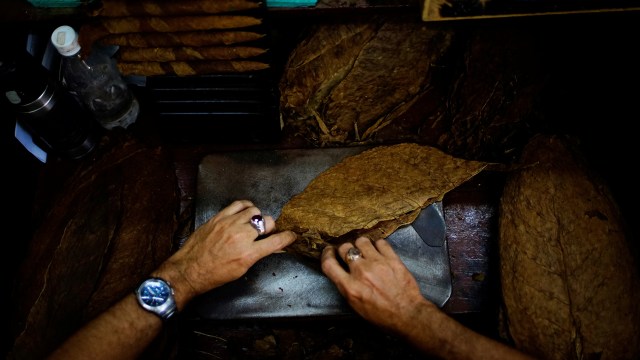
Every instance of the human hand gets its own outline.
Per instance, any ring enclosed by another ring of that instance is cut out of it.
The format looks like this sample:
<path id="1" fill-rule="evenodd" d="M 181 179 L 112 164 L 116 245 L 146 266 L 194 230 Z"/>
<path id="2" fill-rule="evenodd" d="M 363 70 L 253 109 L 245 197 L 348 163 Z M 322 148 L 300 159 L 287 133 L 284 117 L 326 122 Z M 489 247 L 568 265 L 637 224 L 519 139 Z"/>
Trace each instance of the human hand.
<path id="1" fill-rule="evenodd" d="M 171 271 L 174 279 L 178 271 L 180 282 L 188 283 L 188 288 L 182 287 L 182 292 L 187 294 L 187 299 L 239 278 L 257 261 L 266 256 L 282 249 L 296 240 L 296 234 L 290 231 L 274 233 L 256 242 L 259 233 L 250 223 L 250 219 L 255 215 L 260 215 L 260 210 L 247 200 L 240 200 L 232 203 L 195 230 L 180 249 L 161 266 L 158 272 Z M 272 233 L 275 229 L 274 219 L 270 216 L 263 216 L 266 234 Z"/>
<path id="2" fill-rule="evenodd" d="M 354 310 L 364 318 L 382 327 L 401 332 L 405 331 L 415 318 L 416 312 L 436 307 L 421 294 L 418 283 L 386 240 L 381 239 L 373 242 L 367 238 L 362 237 L 355 240 L 355 247 L 361 251 L 361 258 L 348 262 L 348 272 L 341 266 L 336 257 L 336 249 L 328 245 L 323 251 L 321 259 L 321 266 L 323 271 L 336 285 L 339 291 L 346 299 Z M 348 250 L 354 246 L 350 242 L 338 246 L 337 253 L 340 258 L 345 259 Z"/>

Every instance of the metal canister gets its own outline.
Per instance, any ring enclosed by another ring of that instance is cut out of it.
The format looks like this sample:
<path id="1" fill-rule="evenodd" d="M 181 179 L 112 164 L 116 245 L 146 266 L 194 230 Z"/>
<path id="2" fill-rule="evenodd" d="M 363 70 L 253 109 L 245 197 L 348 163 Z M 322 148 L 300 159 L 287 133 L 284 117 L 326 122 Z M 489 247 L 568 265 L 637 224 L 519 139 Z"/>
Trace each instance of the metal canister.
<path id="1" fill-rule="evenodd" d="M 0 60 L 0 86 L 3 96 L 3 100 L 13 112 L 16 120 L 32 135 L 35 143 L 49 153 L 65 158 L 76 159 L 82 158 L 93 150 L 97 144 L 99 133 L 99 126 L 90 113 L 70 94 L 64 89 L 58 80 L 54 78 L 46 68 L 25 50 L 17 53 L 2 56 Z"/>

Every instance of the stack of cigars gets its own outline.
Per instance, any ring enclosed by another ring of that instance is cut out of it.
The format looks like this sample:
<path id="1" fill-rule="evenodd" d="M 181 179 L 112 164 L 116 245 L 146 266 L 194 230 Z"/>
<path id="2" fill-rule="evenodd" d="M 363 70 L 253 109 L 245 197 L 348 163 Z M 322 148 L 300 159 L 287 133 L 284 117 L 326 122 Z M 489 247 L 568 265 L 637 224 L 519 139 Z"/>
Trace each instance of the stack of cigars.
<path id="1" fill-rule="evenodd" d="M 115 57 L 122 76 L 160 76 L 165 75 L 186 76 L 229 73 L 241 73 L 269 69 L 269 62 L 264 59 L 268 49 L 264 44 L 263 7 L 262 1 L 254 0 L 101 0 L 100 4 L 90 12 L 89 20 L 79 29 L 79 41 L 84 51 L 91 51 L 92 45 L 119 46 Z"/>

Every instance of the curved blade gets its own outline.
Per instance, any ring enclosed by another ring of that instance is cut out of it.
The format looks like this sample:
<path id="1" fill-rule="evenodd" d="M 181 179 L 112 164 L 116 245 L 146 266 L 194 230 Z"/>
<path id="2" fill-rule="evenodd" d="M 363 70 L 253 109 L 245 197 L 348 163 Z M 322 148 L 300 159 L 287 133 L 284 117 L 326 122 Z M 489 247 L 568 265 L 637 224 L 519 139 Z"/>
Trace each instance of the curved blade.
<path id="1" fill-rule="evenodd" d="M 444 245 L 445 235 L 445 230 L 446 230 L 442 208 L 442 202 L 437 202 L 422 210 L 421 212 L 412 225 L 414 229 L 426 244 L 433 247 L 440 247 Z"/>

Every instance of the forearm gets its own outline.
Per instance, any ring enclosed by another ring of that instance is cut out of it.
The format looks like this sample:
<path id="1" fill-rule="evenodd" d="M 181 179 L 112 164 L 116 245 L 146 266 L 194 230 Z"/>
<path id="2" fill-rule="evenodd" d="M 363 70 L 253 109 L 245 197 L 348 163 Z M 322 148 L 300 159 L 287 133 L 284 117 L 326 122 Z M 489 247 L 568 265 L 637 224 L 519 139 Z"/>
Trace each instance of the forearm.
<path id="1" fill-rule="evenodd" d="M 137 358 L 162 330 L 163 322 L 158 316 L 145 310 L 139 305 L 132 289 L 131 293 L 80 329 L 64 343 L 51 355 L 50 359 L 132 359 Z M 160 277 L 174 284 L 175 297 L 179 310 L 183 309 L 191 297 L 190 288 L 167 262 L 161 268 L 150 275 Z"/>
<path id="2" fill-rule="evenodd" d="M 223 209 L 195 231 L 180 249 L 158 267 L 149 277 L 158 277 L 168 282 L 173 290 L 173 298 L 178 311 L 183 310 L 191 299 L 205 292 L 239 278 L 258 260 L 284 248 L 296 239 L 295 233 L 288 231 L 271 234 L 260 241 L 255 241 L 258 236 L 256 229 L 249 221 L 260 214 L 260 210 L 247 200 L 238 200 Z M 157 315 L 142 308 L 138 303 L 133 289 L 123 299 L 79 330 L 56 350 L 49 358 L 56 359 L 130 359 L 137 358 L 155 338 L 160 332 L 164 324 L 161 318 L 174 310 L 171 302 L 165 302 L 166 308 L 158 310 Z M 268 234 L 275 230 L 275 222 L 271 216 L 263 216 L 264 229 Z M 155 294 L 155 290 L 148 289 L 149 293 Z"/>
<path id="3" fill-rule="evenodd" d="M 402 326 L 401 330 L 397 329 L 409 342 L 426 353 L 444 359 L 531 359 L 531 357 L 488 337 L 482 335 L 464 326 L 431 304 L 417 306 L 411 320 L 411 324 Z"/>
<path id="4" fill-rule="evenodd" d="M 157 335 L 161 331 L 163 324 L 160 318 L 142 309 L 132 293 L 126 297 L 96 318 L 71 337 L 51 355 L 49 359 L 85 359 L 90 358 L 95 360 L 102 359 L 133 359 L 139 356 L 146 347 Z"/>

